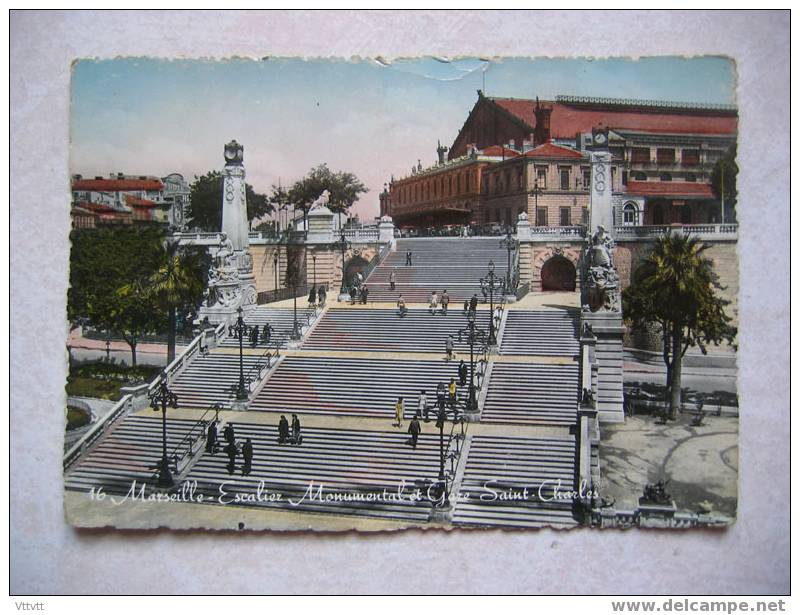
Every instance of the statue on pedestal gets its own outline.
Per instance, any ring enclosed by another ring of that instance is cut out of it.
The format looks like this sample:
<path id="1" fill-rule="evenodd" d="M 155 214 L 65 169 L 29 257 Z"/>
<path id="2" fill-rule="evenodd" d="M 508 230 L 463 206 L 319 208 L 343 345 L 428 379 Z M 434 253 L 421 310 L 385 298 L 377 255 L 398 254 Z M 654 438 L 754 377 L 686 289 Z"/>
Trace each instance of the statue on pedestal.
<path id="1" fill-rule="evenodd" d="M 614 241 L 601 224 L 591 238 L 589 246 L 585 253 L 584 302 L 583 309 L 595 312 L 600 310 L 609 311 L 620 311 L 619 282 L 618 275 L 614 266 L 613 257 Z"/>

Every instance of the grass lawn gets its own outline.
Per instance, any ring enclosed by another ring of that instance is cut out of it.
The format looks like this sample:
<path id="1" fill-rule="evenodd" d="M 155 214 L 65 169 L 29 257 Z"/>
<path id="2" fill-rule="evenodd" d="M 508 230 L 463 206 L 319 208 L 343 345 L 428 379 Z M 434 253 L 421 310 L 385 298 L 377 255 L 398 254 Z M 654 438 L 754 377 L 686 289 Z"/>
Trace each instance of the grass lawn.
<path id="1" fill-rule="evenodd" d="M 139 366 L 134 368 L 102 363 L 94 363 L 92 364 L 83 364 L 72 368 L 67 380 L 66 391 L 69 396 L 92 397 L 116 401 L 120 399 L 120 388 L 139 382 L 149 381 L 159 373 L 159 368 Z"/>
<path id="2" fill-rule="evenodd" d="M 67 406 L 67 425 L 66 430 L 71 430 L 87 425 L 90 419 L 90 415 L 82 409 L 71 406 Z"/>

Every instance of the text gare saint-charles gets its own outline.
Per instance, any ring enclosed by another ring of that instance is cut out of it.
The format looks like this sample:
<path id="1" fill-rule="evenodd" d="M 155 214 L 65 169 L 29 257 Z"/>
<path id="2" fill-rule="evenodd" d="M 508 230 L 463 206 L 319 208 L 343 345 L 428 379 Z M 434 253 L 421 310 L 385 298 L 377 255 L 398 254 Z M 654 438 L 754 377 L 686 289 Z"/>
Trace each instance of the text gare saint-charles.
<path id="1" fill-rule="evenodd" d="M 395 490 L 347 492 L 326 489 L 325 484 L 315 484 L 312 480 L 300 497 L 288 497 L 282 493 L 269 489 L 264 481 L 260 481 L 255 490 L 245 491 L 231 481 L 222 482 L 218 488 L 220 494 L 216 496 L 197 492 L 197 481 L 186 481 L 177 490 L 170 492 L 147 491 L 147 485 L 134 479 L 127 493 L 123 496 L 107 495 L 101 487 L 90 489 L 90 499 L 100 501 L 107 500 L 116 506 L 127 502 L 163 502 L 186 503 L 251 504 L 269 502 L 286 502 L 292 506 L 316 502 L 324 503 L 341 502 L 443 502 L 444 495 L 438 495 L 436 484 L 431 484 L 427 489 L 409 488 L 403 479 Z M 596 490 L 588 488 L 583 481 L 578 489 L 564 487 L 561 479 L 543 481 L 538 487 L 499 487 L 499 480 L 486 481 L 478 492 L 460 492 L 450 495 L 459 501 L 477 499 L 484 502 L 499 501 L 533 501 L 550 502 L 599 497 Z"/>

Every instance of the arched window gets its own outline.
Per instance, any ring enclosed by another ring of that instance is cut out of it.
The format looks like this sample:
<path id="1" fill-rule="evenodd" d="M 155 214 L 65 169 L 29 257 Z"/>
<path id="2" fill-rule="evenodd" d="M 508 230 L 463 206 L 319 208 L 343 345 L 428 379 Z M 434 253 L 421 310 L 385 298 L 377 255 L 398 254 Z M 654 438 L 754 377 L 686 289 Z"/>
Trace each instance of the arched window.
<path id="1" fill-rule="evenodd" d="M 637 206 L 635 202 L 630 201 L 626 203 L 623 207 L 623 225 L 628 226 L 639 226 L 639 211 Z"/>

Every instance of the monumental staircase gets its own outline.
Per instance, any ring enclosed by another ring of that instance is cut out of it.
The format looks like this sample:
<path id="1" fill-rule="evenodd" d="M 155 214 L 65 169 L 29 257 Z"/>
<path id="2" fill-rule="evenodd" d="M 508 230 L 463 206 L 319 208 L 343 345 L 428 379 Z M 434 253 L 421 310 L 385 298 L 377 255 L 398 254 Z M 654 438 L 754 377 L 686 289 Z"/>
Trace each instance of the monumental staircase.
<path id="1" fill-rule="evenodd" d="M 458 380 L 458 362 L 470 363 L 470 349 L 457 333 L 467 327 L 467 317 L 455 300 L 448 315 L 414 307 L 402 318 L 394 307 L 342 306 L 301 312 L 301 340 L 288 340 L 294 324 L 294 311 L 260 306 L 245 318 L 249 324 L 270 324 L 276 329 L 270 344 L 243 342 L 242 371 L 246 374 L 247 400 L 235 399 L 240 370 L 239 342 L 224 325 L 204 333 L 167 369 L 168 384 L 178 396 L 179 410 L 168 410 L 168 446 L 178 481 L 197 481 L 198 490 L 208 495 L 203 505 L 213 505 L 222 483 L 228 492 L 252 493 L 261 484 L 284 495 L 283 501 L 265 500 L 241 504 L 276 511 L 379 518 L 409 524 L 437 524 L 476 527 L 570 527 L 582 522 L 590 501 L 568 497 L 581 481 L 597 480 L 597 401 L 584 399 L 583 389 L 597 390 L 601 375 L 596 346 L 578 330 L 579 312 L 567 308 L 523 309 L 513 305 L 495 316 L 498 346 L 474 349 L 478 412 L 467 415 L 468 386 L 457 386 L 456 416 L 450 414 L 442 436 L 446 479 L 451 505 L 443 508 L 407 494 L 417 489 L 424 491 L 437 481 L 440 470 L 440 437 L 433 421 L 425 422 L 416 449 L 409 445 L 406 429 L 417 408 L 417 395 L 424 389 L 433 407 L 438 384 Z M 153 488 L 154 467 L 161 453 L 161 420 L 141 399 L 154 385 L 125 396 L 109 421 L 65 456 L 66 488 L 83 492 L 101 486 L 112 492 L 127 491 L 133 478 Z M 398 281 L 398 289 L 410 304 L 417 295 L 425 302 L 430 291 L 447 289 L 452 297 L 469 297 L 479 290 L 478 277 L 485 274 L 489 257 L 501 268 L 505 254 L 493 240 L 450 238 L 441 240 L 400 240 L 395 252 L 369 276 L 370 299 L 387 290 L 374 281 L 396 265 L 402 272 L 406 249 L 412 250 L 412 265 Z M 205 452 L 201 434 L 212 417 L 235 424 L 238 443 L 250 437 L 256 453 L 250 473 L 242 474 L 241 456 L 231 474 L 226 454 Z M 277 443 L 277 423 L 280 415 L 297 414 L 304 425 L 301 446 Z M 339 492 L 339 500 L 307 500 L 299 507 L 286 502 L 301 499 L 311 483 Z M 403 429 L 392 427 L 398 397 L 405 399 Z M 476 325 L 486 331 L 491 316 L 487 306 L 478 307 Z M 456 359 L 445 360 L 445 342 L 453 334 Z M 373 494 L 396 492 L 401 484 L 406 497 L 378 498 Z"/>

